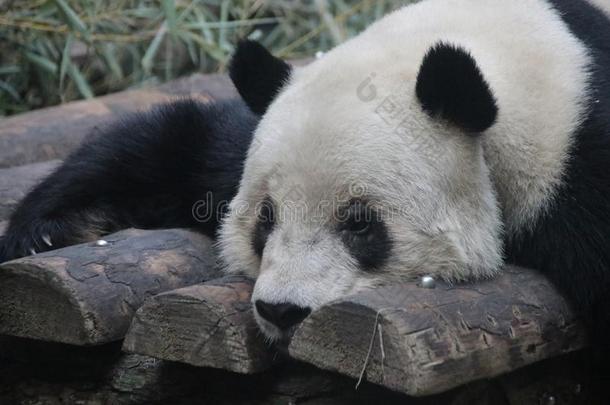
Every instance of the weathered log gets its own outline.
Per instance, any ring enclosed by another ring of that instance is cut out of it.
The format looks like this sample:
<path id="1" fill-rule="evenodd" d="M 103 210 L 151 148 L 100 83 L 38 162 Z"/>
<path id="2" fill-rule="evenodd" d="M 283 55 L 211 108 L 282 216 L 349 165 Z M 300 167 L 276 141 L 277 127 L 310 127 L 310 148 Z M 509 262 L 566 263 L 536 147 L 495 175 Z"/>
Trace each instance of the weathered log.
<path id="1" fill-rule="evenodd" d="M 325 369 L 333 370 L 355 378 L 361 378 L 415 396 L 421 396 L 442 392 L 474 380 L 492 377 L 547 358 L 569 352 L 586 346 L 584 329 L 566 302 L 547 279 L 536 272 L 508 266 L 501 276 L 491 280 L 465 285 L 450 285 L 439 283 L 435 289 L 422 288 L 414 283 L 380 288 L 359 294 L 324 307 L 307 318 L 295 334 L 289 349 L 292 356 Z"/>
<path id="2" fill-rule="evenodd" d="M 43 162 L 2 169 L 0 169 L 0 220 L 7 219 L 10 215 L 20 200 L 26 195 L 28 191 L 54 170 L 60 163 L 60 161 L 54 160 L 55 161 Z"/>
<path id="3" fill-rule="evenodd" d="M 136 313 L 124 342 L 124 350 L 166 360 L 176 361 L 202 367 L 212 367 L 242 373 L 253 373 L 263 371 L 271 366 L 272 355 L 259 332 L 253 316 L 250 300 L 253 285 L 253 281 L 245 277 L 229 276 L 224 278 L 164 293 L 148 299 Z"/>
<path id="4" fill-rule="evenodd" d="M 252 375 L 244 375 L 217 369 L 198 367 L 155 359 L 148 356 L 119 353 L 120 346 L 113 344 L 91 347 L 81 347 L 0 337 L 0 404 L 102 404 L 125 405 L 152 404 L 214 404 L 225 405 L 282 404 L 324 405 L 335 404 L 364 405 L 375 403 L 394 405 L 424 405 L 451 404 L 444 396 L 431 399 L 415 400 L 371 384 L 364 384 L 355 392 L 351 379 L 296 362 L 284 363 L 265 372 Z M 568 404 L 560 397 L 562 405 Z"/>
<path id="5" fill-rule="evenodd" d="M 116 343 L 92 347 L 81 347 L 0 336 L 0 404 L 114 404 L 119 405 L 152 404 L 290 404 L 323 405 L 338 404 L 361 405 L 375 404 L 394 405 L 533 405 L 558 403 L 562 405 L 607 404 L 607 381 L 590 374 L 580 353 L 547 360 L 500 377 L 467 385 L 443 394 L 420 398 L 410 397 L 364 382 L 355 390 L 355 380 L 301 363 L 291 362 L 282 363 L 265 372 L 252 375 L 244 375 L 211 368 L 203 368 L 155 359 L 147 356 L 120 353 L 120 345 Z"/>
<path id="6" fill-rule="evenodd" d="M 196 233 L 183 230 L 166 230 L 156 231 L 126 230 L 106 237 L 101 241 L 72 246 L 0 264 L 0 334 L 81 345 L 95 345 L 122 339 L 126 333 L 134 313 L 147 297 L 166 291 L 202 282 L 217 277 L 211 239 Z"/>
<path id="7" fill-rule="evenodd" d="M 190 96 L 206 101 L 236 97 L 236 93 L 228 78 L 223 75 L 206 75 L 196 74 L 190 77 L 177 80 L 155 88 L 121 92 L 89 100 L 76 102 L 26 113 L 0 121 L 0 168 L 54 159 L 62 159 L 79 144 L 86 135 L 94 133 L 113 118 L 121 114 L 149 108 L 153 105 L 179 97 Z"/>

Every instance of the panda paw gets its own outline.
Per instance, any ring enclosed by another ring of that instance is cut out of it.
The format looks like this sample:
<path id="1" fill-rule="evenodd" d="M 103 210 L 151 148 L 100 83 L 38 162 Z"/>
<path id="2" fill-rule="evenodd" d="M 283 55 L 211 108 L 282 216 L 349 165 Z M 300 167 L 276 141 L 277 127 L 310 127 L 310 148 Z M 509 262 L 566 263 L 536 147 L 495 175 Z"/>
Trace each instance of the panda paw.
<path id="1" fill-rule="evenodd" d="M 30 256 L 65 246 L 61 242 L 61 238 L 48 230 L 40 232 L 40 230 L 20 231 L 14 231 L 9 227 L 6 234 L 0 238 L 0 263 L 26 256 Z"/>

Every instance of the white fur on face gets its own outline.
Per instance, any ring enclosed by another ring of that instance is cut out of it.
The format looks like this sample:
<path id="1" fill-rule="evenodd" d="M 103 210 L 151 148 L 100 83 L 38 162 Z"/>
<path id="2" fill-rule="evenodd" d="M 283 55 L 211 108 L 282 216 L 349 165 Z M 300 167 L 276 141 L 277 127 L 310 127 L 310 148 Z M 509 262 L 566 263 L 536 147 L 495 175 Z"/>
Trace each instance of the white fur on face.
<path id="1" fill-rule="evenodd" d="M 394 93 L 397 85 L 408 83 L 412 87 L 423 56 L 433 44 L 443 41 L 461 46 L 471 52 L 496 97 L 499 110 L 498 122 L 483 137 L 485 155 L 503 210 L 505 226 L 509 235 L 516 234 L 535 222 L 551 201 L 555 191 L 561 183 L 574 133 L 584 116 L 587 101 L 590 59 L 585 46 L 569 30 L 555 10 L 544 0 L 505 1 L 501 0 L 427 0 L 401 9 L 379 21 L 358 37 L 333 50 L 322 60 L 302 70 L 299 82 L 305 87 L 318 85 L 320 103 L 327 98 L 336 99 L 337 80 L 355 83 L 374 72 L 377 78 L 390 75 L 396 80 L 388 89 L 380 89 L 377 96 L 382 98 Z"/>
<path id="2" fill-rule="evenodd" d="M 270 303 L 280 303 L 289 302 L 305 308 L 317 308 L 324 303 L 372 285 L 370 280 L 365 277 L 358 277 L 358 267 L 339 239 L 330 233 L 319 229 L 304 233 L 299 224 L 280 226 L 273 236 L 269 238 L 261 264 L 259 274 L 253 293 L 252 302 L 259 300 Z M 277 328 L 260 317 L 255 311 L 257 320 L 265 335 L 275 340 L 281 339 L 283 336 Z"/>
<path id="3" fill-rule="evenodd" d="M 428 0 L 399 10 L 308 66 L 296 70 L 259 125 L 246 163 L 242 184 L 220 233 L 220 245 L 229 271 L 242 271 L 258 278 L 253 298 L 272 303 L 288 302 L 315 309 L 329 301 L 383 281 L 410 279 L 425 274 L 451 280 L 492 276 L 502 265 L 502 217 L 509 236 L 522 230 L 543 212 L 561 180 L 573 133 L 580 121 L 586 100 L 588 55 L 583 45 L 571 35 L 554 11 L 542 0 Z M 441 40 L 470 50 L 494 93 L 500 110 L 497 123 L 478 139 L 425 115 L 415 96 L 415 80 L 426 50 Z M 387 214 L 385 221 L 394 247 L 381 268 L 370 274 L 362 270 L 333 231 L 333 221 L 329 213 L 315 221 L 302 221 L 299 216 L 279 221 L 268 239 L 261 261 L 253 251 L 252 241 L 256 218 L 255 206 L 269 195 L 276 204 L 305 203 L 306 210 L 328 201 L 342 199 L 354 188 Z M 259 323 L 268 337 L 279 338 L 278 329 L 259 318 Z"/>

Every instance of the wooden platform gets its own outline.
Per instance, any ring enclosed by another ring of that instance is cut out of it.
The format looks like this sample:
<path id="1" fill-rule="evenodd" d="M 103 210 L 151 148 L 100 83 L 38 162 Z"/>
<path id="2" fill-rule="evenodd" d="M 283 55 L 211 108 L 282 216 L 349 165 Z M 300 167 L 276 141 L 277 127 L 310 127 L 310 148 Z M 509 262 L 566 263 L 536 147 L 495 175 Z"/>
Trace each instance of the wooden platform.
<path id="1" fill-rule="evenodd" d="M 382 287 L 337 301 L 313 313 L 298 329 L 287 351 L 295 362 L 286 364 L 285 356 L 269 347 L 256 328 L 249 300 L 253 282 L 245 278 L 223 278 L 217 269 L 211 240 L 186 230 L 126 231 L 104 237 L 104 242 L 78 245 L 0 264 L 0 334 L 10 337 L 11 344 L 0 344 L 0 358 L 9 358 L 29 347 L 46 352 L 60 346 L 62 353 L 90 353 L 92 359 L 109 349 L 112 354 L 103 367 L 119 374 L 144 373 L 153 384 L 138 391 L 141 399 L 156 390 L 151 385 L 164 386 L 176 376 L 164 376 L 158 365 L 181 363 L 189 370 L 216 370 L 239 386 L 260 374 L 284 383 L 293 370 L 307 370 L 291 394 L 272 398 L 301 398 L 299 392 L 308 391 L 306 380 L 323 376 L 328 391 L 340 388 L 355 402 L 350 393 L 374 392 L 376 397 L 406 403 L 432 403 L 451 397 L 452 404 L 483 396 L 496 405 L 495 394 L 499 389 L 510 404 L 527 403 L 508 388 L 511 384 L 483 384 L 485 393 L 471 394 L 485 381 L 512 381 L 532 369 L 530 364 L 561 364 L 564 355 L 585 347 L 584 331 L 567 304 L 544 277 L 531 270 L 506 267 L 503 275 L 487 282 L 452 286 L 440 284 L 434 289 L 423 288 L 414 283 Z M 41 178 L 50 172 L 77 144 L 116 116 L 177 97 L 191 96 L 208 101 L 236 96 L 227 77 L 197 75 L 152 89 L 131 91 L 29 113 L 0 121 L 0 234 L 17 201 Z M 4 386 L 0 380 L 0 401 L 4 392 L 16 393 L 17 388 Z M 574 393 L 562 397 L 564 401 L 583 399 Z M 312 398 L 324 397 L 317 386 Z M 428 397 L 418 401 L 402 395 Z M 133 392 L 131 379 L 125 391 Z M 541 376 L 528 384 L 539 384 Z M 243 378 L 231 373 L 248 374 Z M 329 371 L 324 372 L 303 362 Z"/>

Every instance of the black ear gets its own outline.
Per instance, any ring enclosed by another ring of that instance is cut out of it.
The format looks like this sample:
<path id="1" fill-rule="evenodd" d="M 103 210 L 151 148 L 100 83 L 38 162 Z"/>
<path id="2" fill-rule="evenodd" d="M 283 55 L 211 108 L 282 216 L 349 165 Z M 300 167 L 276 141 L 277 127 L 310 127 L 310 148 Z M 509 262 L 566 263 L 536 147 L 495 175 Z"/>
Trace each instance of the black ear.
<path id="1" fill-rule="evenodd" d="M 229 66 L 230 77 L 241 96 L 253 112 L 260 115 L 264 114 L 279 91 L 289 78 L 292 68 L 285 62 L 275 57 L 261 45 L 254 41 L 246 40 L 239 43 Z"/>
<path id="2" fill-rule="evenodd" d="M 498 111 L 495 99 L 489 87 L 472 56 L 465 50 L 450 44 L 440 43 L 431 48 L 424 58 L 417 77 L 416 94 L 424 110 L 432 116 L 439 116 L 449 121 L 468 132 L 481 132 L 487 129 L 495 122 Z"/>

